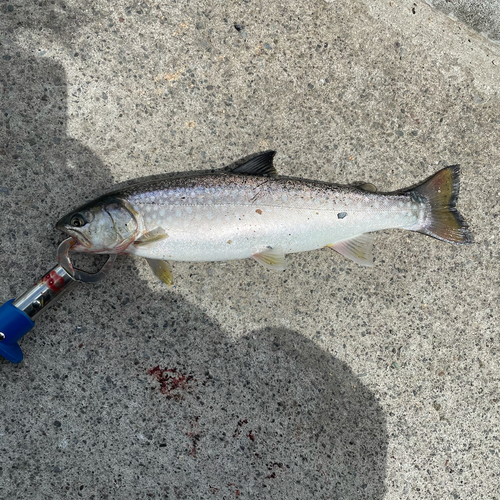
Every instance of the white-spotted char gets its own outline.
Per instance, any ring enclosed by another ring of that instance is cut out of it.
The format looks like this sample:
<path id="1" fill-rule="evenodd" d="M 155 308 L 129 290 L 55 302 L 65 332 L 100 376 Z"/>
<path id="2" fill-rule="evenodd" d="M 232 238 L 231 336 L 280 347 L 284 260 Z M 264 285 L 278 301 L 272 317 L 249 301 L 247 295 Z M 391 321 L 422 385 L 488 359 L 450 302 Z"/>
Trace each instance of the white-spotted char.
<path id="1" fill-rule="evenodd" d="M 270 269 L 281 270 L 285 268 L 285 254 L 312 250 L 328 246 L 363 266 L 373 265 L 372 250 L 373 232 L 393 228 L 417 231 L 448 242 L 464 244 L 472 241 L 465 222 L 455 208 L 459 187 L 459 167 L 455 165 L 441 170 L 416 188 L 390 193 L 377 193 L 371 184 L 353 187 L 295 178 L 278 177 L 272 163 L 275 152 L 266 152 L 233 169 L 198 173 L 138 182 L 129 187 L 109 193 L 65 216 L 57 224 L 57 228 L 79 241 L 74 250 L 98 253 L 128 253 L 147 258 L 156 274 L 165 282 L 172 284 L 170 268 L 166 261 L 217 261 L 252 258 Z"/>

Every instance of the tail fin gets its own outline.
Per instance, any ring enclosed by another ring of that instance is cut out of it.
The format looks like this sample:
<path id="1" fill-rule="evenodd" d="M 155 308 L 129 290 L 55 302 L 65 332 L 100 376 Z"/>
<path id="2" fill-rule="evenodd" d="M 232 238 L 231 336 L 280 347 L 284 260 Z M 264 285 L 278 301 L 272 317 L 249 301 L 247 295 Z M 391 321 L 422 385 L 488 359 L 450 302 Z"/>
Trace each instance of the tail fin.
<path id="1" fill-rule="evenodd" d="M 458 244 L 465 244 L 472 243 L 473 239 L 471 234 L 467 230 L 468 226 L 467 224 L 455 207 L 459 192 L 460 182 L 459 178 L 460 172 L 459 164 L 444 168 L 420 185 L 409 192 L 415 196 L 426 201 L 428 205 L 427 217 L 425 221 L 417 231 L 447 242 Z"/>

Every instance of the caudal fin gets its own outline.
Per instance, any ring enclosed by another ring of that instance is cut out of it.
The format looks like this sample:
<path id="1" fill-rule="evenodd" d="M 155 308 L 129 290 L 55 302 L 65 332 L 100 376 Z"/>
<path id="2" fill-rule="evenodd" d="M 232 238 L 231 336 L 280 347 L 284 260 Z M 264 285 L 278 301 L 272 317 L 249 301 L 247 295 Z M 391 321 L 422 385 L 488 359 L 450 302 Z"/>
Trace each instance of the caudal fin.
<path id="1" fill-rule="evenodd" d="M 433 176 L 417 187 L 409 191 L 418 197 L 427 201 L 428 206 L 426 219 L 422 225 L 417 231 L 447 242 L 458 244 L 465 244 L 472 243 L 473 239 L 471 234 L 467 231 L 468 225 L 455 207 L 458 198 L 460 183 L 459 177 L 460 173 L 459 165 L 454 165 L 442 169 Z"/>

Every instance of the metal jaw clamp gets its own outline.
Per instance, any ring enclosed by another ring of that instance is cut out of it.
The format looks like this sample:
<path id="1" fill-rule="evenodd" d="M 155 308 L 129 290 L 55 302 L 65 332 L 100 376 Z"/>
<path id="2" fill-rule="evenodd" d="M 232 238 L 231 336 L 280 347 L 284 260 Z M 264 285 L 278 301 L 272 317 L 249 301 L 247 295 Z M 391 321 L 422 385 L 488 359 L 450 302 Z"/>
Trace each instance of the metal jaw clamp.
<path id="1" fill-rule="evenodd" d="M 116 255 L 111 255 L 98 273 L 91 274 L 74 268 L 69 258 L 68 253 L 75 241 L 71 237 L 59 244 L 58 254 L 59 263 L 47 273 L 31 288 L 15 299 L 8 301 L 0 307 L 0 355 L 14 363 L 22 362 L 23 354 L 18 344 L 19 340 L 35 326 L 34 319 L 43 311 L 52 305 L 68 290 L 78 282 L 96 282 L 105 278 L 116 259 Z"/>

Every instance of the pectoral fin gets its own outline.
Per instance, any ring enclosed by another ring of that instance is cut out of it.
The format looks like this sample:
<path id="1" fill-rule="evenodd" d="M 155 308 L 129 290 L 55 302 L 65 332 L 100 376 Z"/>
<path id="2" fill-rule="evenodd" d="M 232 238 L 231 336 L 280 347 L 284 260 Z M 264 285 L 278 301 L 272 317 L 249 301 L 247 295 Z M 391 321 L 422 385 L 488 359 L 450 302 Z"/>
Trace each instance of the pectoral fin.
<path id="1" fill-rule="evenodd" d="M 151 259 L 146 259 L 152 270 L 157 277 L 168 286 L 172 287 L 174 283 L 173 278 L 172 269 L 169 263 L 165 261 L 161 260 Z"/>
<path id="2" fill-rule="evenodd" d="M 143 234 L 138 240 L 134 241 L 134 245 L 138 247 L 148 246 L 149 245 L 162 240 L 168 237 L 165 231 L 161 226 Z"/>
<path id="3" fill-rule="evenodd" d="M 268 247 L 266 250 L 253 254 L 252 257 L 254 259 L 260 264 L 268 269 L 276 271 L 284 271 L 286 268 L 285 258 L 285 254 L 283 249 L 279 247 Z"/>
<path id="4" fill-rule="evenodd" d="M 374 233 L 366 233 L 347 240 L 345 240 L 328 246 L 350 260 L 351 260 L 362 266 L 369 267 L 373 267 L 373 256 L 372 252 L 374 237 Z"/>

